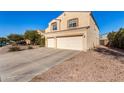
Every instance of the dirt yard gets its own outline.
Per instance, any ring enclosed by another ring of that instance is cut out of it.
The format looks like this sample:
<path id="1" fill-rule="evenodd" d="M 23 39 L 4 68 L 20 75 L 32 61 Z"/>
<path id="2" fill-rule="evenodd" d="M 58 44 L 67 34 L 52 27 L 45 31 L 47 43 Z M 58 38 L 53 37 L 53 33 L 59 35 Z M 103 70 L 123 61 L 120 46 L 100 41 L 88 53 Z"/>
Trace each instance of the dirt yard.
<path id="1" fill-rule="evenodd" d="M 100 47 L 100 48 L 93 50 L 91 50 L 87 52 L 82 52 L 76 56 L 70 59 L 65 62 L 50 69 L 46 72 L 33 78 L 32 81 L 35 82 L 40 82 L 38 81 L 45 82 L 106 82 L 108 81 L 113 82 L 117 82 L 124 81 L 124 53 L 119 51 L 114 51 L 110 49 L 104 47 Z"/>
<path id="2" fill-rule="evenodd" d="M 0 55 L 7 54 L 5 53 L 10 53 L 9 50 L 9 48 L 13 47 L 10 45 L 6 45 L 8 46 L 0 47 Z M 27 50 L 28 48 L 28 46 L 18 46 L 23 50 Z M 37 46 L 33 46 L 32 44 L 32 47 L 35 49 L 40 47 Z"/>
<path id="3" fill-rule="evenodd" d="M 2 55 L 6 53 L 8 53 L 9 49 L 10 46 L 3 46 L 5 47 L 0 47 L 0 55 Z"/>

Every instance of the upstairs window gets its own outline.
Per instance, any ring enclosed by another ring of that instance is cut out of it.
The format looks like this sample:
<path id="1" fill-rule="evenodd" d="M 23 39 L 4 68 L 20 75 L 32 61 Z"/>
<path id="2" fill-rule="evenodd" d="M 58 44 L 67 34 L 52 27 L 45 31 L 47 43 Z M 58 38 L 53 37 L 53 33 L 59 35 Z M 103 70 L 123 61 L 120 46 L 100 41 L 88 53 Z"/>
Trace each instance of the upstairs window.
<path id="1" fill-rule="evenodd" d="M 52 30 L 57 30 L 57 23 L 55 22 L 53 23 L 52 24 Z"/>
<path id="2" fill-rule="evenodd" d="M 68 28 L 73 28 L 78 26 L 78 18 L 74 18 L 76 19 L 72 19 L 68 20 Z"/>

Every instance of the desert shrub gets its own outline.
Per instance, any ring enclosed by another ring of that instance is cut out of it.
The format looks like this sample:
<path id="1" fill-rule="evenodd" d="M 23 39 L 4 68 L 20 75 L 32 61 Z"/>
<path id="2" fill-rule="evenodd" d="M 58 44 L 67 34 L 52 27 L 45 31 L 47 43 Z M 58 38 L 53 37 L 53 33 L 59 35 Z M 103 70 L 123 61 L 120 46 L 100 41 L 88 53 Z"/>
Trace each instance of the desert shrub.
<path id="1" fill-rule="evenodd" d="M 17 51 L 21 51 L 21 48 L 18 46 L 13 46 L 9 48 L 9 51 L 12 52 Z"/>
<path id="2" fill-rule="evenodd" d="M 17 46 L 16 42 L 12 42 L 11 45 L 13 46 Z"/>
<path id="3" fill-rule="evenodd" d="M 33 49 L 33 47 L 32 46 L 28 46 L 28 49 Z"/>

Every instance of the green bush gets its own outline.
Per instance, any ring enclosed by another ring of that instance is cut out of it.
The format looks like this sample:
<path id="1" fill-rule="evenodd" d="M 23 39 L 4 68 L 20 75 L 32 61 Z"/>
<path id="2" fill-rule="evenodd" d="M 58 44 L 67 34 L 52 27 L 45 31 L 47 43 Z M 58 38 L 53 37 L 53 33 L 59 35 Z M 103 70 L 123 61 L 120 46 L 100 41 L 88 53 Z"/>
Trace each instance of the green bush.
<path id="1" fill-rule="evenodd" d="M 36 45 L 41 45 L 42 44 L 43 45 L 45 41 L 44 36 L 39 34 L 38 33 L 37 31 L 33 30 L 29 30 L 27 31 L 26 31 L 24 35 L 25 39 L 29 39 L 31 42 L 31 44 Z"/>
<path id="2" fill-rule="evenodd" d="M 124 28 L 120 28 L 122 29 L 118 29 L 120 30 L 116 32 L 110 32 L 107 37 L 108 37 L 109 42 L 109 46 L 112 47 L 120 48 L 124 49 Z"/>
<path id="3" fill-rule="evenodd" d="M 43 47 L 45 46 L 45 37 L 43 37 L 42 39 L 41 37 L 40 45 L 38 46 Z"/>

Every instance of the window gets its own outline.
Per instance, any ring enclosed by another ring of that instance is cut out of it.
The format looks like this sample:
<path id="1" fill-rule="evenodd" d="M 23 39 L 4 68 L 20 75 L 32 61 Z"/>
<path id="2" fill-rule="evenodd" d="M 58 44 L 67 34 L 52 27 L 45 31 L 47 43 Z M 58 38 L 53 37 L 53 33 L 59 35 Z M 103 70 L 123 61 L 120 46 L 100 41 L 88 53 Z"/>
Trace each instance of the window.
<path id="1" fill-rule="evenodd" d="M 68 20 L 68 28 L 71 28 L 79 26 L 78 25 L 78 18 L 74 18 L 76 19 L 72 19 Z"/>
<path id="2" fill-rule="evenodd" d="M 52 30 L 57 30 L 57 23 L 55 22 L 53 23 L 52 24 Z"/>

